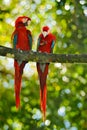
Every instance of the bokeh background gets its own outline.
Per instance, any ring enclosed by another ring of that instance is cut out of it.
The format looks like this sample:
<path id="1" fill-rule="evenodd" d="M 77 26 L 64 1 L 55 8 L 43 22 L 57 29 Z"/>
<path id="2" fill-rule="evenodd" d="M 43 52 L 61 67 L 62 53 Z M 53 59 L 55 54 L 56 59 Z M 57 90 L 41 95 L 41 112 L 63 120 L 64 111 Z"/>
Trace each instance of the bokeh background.
<path id="1" fill-rule="evenodd" d="M 40 110 L 39 89 L 39 84 L 38 77 L 36 69 L 36 63 L 30 61 L 26 66 L 24 70 L 23 78 L 22 82 L 21 101 L 21 108 L 18 112 L 15 107 L 14 86 L 14 74 L 13 59 L 8 58 L 0 56 L 0 130 L 87 130 L 87 64 L 70 64 L 52 63 L 50 64 L 49 73 L 47 81 L 48 88 L 47 105 L 47 117 L 44 125 L 42 119 L 42 115 Z M 33 37 L 33 51 L 35 51 L 37 42 L 38 36 L 41 31 L 42 26 L 47 25 L 51 28 L 52 33 L 56 36 L 56 41 L 54 51 L 54 53 L 65 54 L 74 54 L 87 53 L 87 0 L 0 0 L 0 45 L 6 46 L 12 48 L 11 35 L 14 29 L 14 22 L 17 17 L 23 15 L 29 16 L 33 20 L 28 28 L 31 30 Z"/>

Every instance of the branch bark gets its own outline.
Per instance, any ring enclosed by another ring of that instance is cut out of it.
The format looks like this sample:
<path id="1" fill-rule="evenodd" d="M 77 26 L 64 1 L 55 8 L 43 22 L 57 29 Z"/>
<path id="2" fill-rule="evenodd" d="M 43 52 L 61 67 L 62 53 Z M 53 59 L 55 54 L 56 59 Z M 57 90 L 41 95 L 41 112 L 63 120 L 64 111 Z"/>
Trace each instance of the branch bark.
<path id="1" fill-rule="evenodd" d="M 38 52 L 28 51 L 14 50 L 14 49 L 2 46 L 0 46 L 0 55 L 3 56 L 16 59 L 18 60 L 29 61 L 35 62 L 48 63 L 52 62 L 65 63 L 87 63 L 87 54 L 54 54 L 40 53 Z"/>

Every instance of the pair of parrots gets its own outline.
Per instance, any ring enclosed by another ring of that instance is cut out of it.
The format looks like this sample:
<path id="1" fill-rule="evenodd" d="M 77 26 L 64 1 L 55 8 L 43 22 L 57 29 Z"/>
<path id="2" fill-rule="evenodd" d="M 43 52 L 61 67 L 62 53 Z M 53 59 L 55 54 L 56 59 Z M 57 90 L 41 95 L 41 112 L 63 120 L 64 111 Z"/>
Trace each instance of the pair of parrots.
<path id="1" fill-rule="evenodd" d="M 26 16 L 21 16 L 17 18 L 15 22 L 15 29 L 12 35 L 13 48 L 16 49 L 26 51 L 30 51 L 32 48 L 32 36 L 31 31 L 26 28 L 30 23 L 31 22 L 31 18 L 30 18 Z M 36 64 L 39 78 L 40 84 L 40 97 L 41 111 L 42 109 L 44 119 L 45 119 L 46 107 L 46 103 L 47 87 L 46 82 L 48 71 L 49 63 L 38 63 Z M 42 31 L 39 36 L 37 44 L 37 51 L 43 53 L 52 53 L 53 51 L 55 40 L 56 39 L 54 35 L 51 33 L 50 32 L 50 28 L 48 26 L 44 26 L 42 29 Z M 20 106 L 20 99 L 21 83 L 22 77 L 24 66 L 25 68 L 25 64 L 29 61 L 15 60 L 14 59 L 15 76 L 14 83 L 15 89 L 15 93 L 16 107 L 19 108 Z"/>

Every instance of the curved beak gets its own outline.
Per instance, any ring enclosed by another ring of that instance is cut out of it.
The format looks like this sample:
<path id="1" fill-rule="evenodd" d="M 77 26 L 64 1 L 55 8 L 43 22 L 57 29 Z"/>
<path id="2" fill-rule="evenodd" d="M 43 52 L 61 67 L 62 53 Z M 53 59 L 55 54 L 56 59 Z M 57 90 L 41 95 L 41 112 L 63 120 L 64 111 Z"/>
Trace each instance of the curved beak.
<path id="1" fill-rule="evenodd" d="M 27 25 L 30 25 L 31 21 L 29 19 L 27 22 Z"/>

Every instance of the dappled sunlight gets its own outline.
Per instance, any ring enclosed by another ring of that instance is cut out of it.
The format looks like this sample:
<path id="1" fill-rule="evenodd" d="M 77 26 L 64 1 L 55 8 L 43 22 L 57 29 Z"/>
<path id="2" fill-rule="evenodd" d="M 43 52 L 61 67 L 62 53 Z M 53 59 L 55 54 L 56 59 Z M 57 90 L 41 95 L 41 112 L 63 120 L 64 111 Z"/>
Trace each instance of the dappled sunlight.
<path id="1" fill-rule="evenodd" d="M 24 69 L 24 76 L 29 77 L 30 77 L 36 73 L 37 72 L 36 69 L 36 63 L 27 63 Z"/>
<path id="2" fill-rule="evenodd" d="M 11 0 L 3 0 L 3 3 L 6 5 L 10 5 Z"/>
<path id="3" fill-rule="evenodd" d="M 49 68 L 49 72 L 47 78 L 47 97 L 46 116 L 46 120 L 43 122 L 42 116 L 43 118 L 42 112 L 40 109 L 40 88 L 39 79 L 35 62 L 28 62 L 25 67 L 23 72 L 22 83 L 22 87 L 20 96 L 21 102 L 21 106 L 18 111 L 15 106 L 14 83 L 14 59 L 8 57 L 11 55 L 7 54 L 8 58 L 0 56 L 0 130 L 81 130 L 87 130 L 87 102 L 87 64 L 79 64 L 71 63 L 73 64 L 68 63 L 50 63 Z M 33 43 L 32 50 L 36 52 L 37 45 L 37 41 L 40 33 L 43 26 L 46 25 L 50 27 L 52 33 L 56 36 L 56 40 L 53 54 L 78 54 L 87 53 L 87 0 L 78 0 L 80 1 L 74 0 L 71 1 L 67 0 L 49 0 L 51 1 L 43 0 L 45 1 L 39 0 L 18 0 L 20 1 L 14 0 L 0 0 L 0 45 L 12 48 L 13 46 L 11 39 L 11 36 L 13 32 L 15 24 L 15 19 L 19 16 L 27 16 L 31 18 L 31 23 L 27 28 L 31 31 L 33 39 Z M 62 56 L 62 57 L 64 61 L 64 56 Z"/>
<path id="4" fill-rule="evenodd" d="M 65 10 L 69 10 L 70 8 L 70 7 L 67 3 L 65 6 Z"/>
<path id="5" fill-rule="evenodd" d="M 80 4 L 84 5 L 86 3 L 85 0 L 80 0 Z"/>
<path id="6" fill-rule="evenodd" d="M 65 114 L 66 108 L 63 106 L 59 108 L 58 111 L 58 115 L 61 116 L 65 116 Z"/>
<path id="7" fill-rule="evenodd" d="M 40 120 L 42 118 L 42 114 L 41 114 L 40 110 L 36 109 L 33 109 L 32 113 L 33 111 L 33 115 L 32 118 L 38 120 Z"/>
<path id="8" fill-rule="evenodd" d="M 87 16 L 87 8 L 85 8 L 84 11 L 85 16 Z"/>

